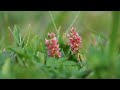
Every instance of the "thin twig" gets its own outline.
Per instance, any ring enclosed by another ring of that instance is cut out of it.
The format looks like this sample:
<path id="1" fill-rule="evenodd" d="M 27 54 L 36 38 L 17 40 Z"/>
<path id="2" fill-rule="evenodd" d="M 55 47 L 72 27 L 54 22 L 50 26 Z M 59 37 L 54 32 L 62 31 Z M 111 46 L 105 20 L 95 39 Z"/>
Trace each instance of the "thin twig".
<path id="1" fill-rule="evenodd" d="M 51 17 L 53 23 L 56 31 L 58 33 L 56 25 L 52 14 L 50 10 L 49 13 Z"/>
<path id="2" fill-rule="evenodd" d="M 58 39 L 59 37 L 61 26 L 60 26 L 57 31 L 58 31 Z"/>
<path id="3" fill-rule="evenodd" d="M 90 31 L 91 31 L 96 34 L 99 34 L 94 30 L 96 29 L 92 29 L 91 26 L 90 28 L 88 22 L 86 25 L 83 21 L 83 26 Z"/>
<path id="4" fill-rule="evenodd" d="M 12 34 L 17 43 L 19 44 L 19 43 L 15 37 L 13 32 L 12 31 L 10 27 L 8 27 L 8 28 Z"/>
<path id="5" fill-rule="evenodd" d="M 14 35 L 10 27 L 8 27 L 8 28 L 12 34 L 14 37 Z"/>
<path id="6" fill-rule="evenodd" d="M 8 27 L 8 28 L 12 34 L 14 39 L 16 40 L 17 44 L 20 44 L 18 40 L 17 42 L 17 38 L 15 38 L 15 36 L 10 27 Z M 16 28 L 15 24 L 14 26 L 14 30 Z"/>
<path id="7" fill-rule="evenodd" d="M 75 17 L 73 21 L 69 27 L 66 31 L 66 33 L 67 33 L 71 26 L 74 24 L 80 13 L 80 10 L 77 15 Z"/>
<path id="8" fill-rule="evenodd" d="M 28 38 L 26 44 L 27 47 L 29 41 L 30 35 L 30 30 L 31 26 L 30 23 L 28 27 L 29 33 Z"/>

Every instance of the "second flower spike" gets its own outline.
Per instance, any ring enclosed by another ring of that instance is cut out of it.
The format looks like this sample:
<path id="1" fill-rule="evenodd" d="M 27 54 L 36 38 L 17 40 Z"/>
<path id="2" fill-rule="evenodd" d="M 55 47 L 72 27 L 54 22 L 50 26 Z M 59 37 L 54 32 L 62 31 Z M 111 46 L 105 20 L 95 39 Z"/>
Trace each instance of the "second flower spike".
<path id="1" fill-rule="evenodd" d="M 77 30 L 76 32 L 76 28 L 72 27 L 70 30 L 70 32 L 72 33 L 68 34 L 67 35 L 69 39 L 69 43 L 71 50 L 73 53 L 74 54 L 76 54 L 82 46 L 82 39 L 80 35 L 79 37 Z"/>

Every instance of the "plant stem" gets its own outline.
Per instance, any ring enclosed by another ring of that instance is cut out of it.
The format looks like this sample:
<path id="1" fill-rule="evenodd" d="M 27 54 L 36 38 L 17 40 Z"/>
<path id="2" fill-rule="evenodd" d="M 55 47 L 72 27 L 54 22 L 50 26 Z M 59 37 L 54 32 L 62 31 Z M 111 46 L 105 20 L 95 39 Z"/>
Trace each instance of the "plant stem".
<path id="1" fill-rule="evenodd" d="M 120 12 L 118 11 L 113 11 L 112 14 L 112 20 L 113 20 L 112 24 L 113 22 L 112 27 L 110 38 L 109 51 L 108 55 L 109 59 L 112 59 L 113 57 L 114 52 L 115 54 L 115 50 L 117 43 L 117 35 L 119 27 L 119 22 L 120 14 L 119 16 Z"/>
<path id="2" fill-rule="evenodd" d="M 67 33 L 73 24 L 74 24 L 80 13 L 80 10 L 75 17 L 73 21 L 69 27 L 66 31 L 65 33 L 67 34 Z"/>
<path id="3" fill-rule="evenodd" d="M 52 14 L 50 10 L 49 13 L 51 17 L 53 23 L 56 31 L 58 35 L 57 26 L 56 25 Z"/>

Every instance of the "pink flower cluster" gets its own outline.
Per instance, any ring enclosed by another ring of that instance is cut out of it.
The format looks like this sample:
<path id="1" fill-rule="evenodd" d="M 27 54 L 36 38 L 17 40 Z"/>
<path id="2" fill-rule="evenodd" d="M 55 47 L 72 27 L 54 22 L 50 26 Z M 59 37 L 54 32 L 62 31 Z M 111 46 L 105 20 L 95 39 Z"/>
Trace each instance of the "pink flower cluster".
<path id="1" fill-rule="evenodd" d="M 59 46 L 58 41 L 54 33 L 50 33 L 52 34 L 48 33 L 48 36 L 49 40 L 45 39 L 45 43 L 47 47 L 48 55 L 50 57 L 55 57 L 60 58 L 61 56 L 61 54 Z"/>
<path id="2" fill-rule="evenodd" d="M 70 47 L 73 53 L 76 54 L 79 50 L 79 49 L 82 45 L 82 39 L 78 34 L 78 32 L 76 32 L 76 28 L 72 27 L 70 30 L 71 32 L 72 33 L 68 34 L 67 35 L 69 39 L 69 41 Z"/>

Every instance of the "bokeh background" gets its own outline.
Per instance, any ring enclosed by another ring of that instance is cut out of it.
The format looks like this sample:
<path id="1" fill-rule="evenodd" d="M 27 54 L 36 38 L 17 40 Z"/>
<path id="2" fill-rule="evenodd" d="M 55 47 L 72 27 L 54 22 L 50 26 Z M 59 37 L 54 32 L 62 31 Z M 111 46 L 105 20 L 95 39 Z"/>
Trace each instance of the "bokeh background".
<path id="1" fill-rule="evenodd" d="M 47 33 L 50 32 L 55 32 L 55 29 L 52 20 L 48 11 L 0 11 L 0 41 L 1 43 L 0 48 L 5 48 L 12 45 L 13 43 L 13 38 L 11 33 L 9 29 L 7 28 L 9 27 L 12 29 L 14 25 L 17 25 L 22 28 L 21 31 L 23 34 L 27 34 L 28 33 L 26 29 L 29 25 L 30 23 L 31 27 L 31 31 L 32 33 L 31 37 L 35 35 L 39 35 L 40 38 L 45 38 Z M 84 43 L 88 42 L 91 35 L 89 34 L 93 33 L 97 35 L 97 34 L 101 34 L 106 38 L 108 38 L 109 35 L 111 30 L 110 31 L 111 25 L 111 12 L 109 11 L 104 12 L 102 11 L 81 11 L 78 17 L 73 25 L 73 26 L 77 28 L 77 30 L 83 38 L 84 39 Z M 71 24 L 78 13 L 78 11 L 51 11 L 52 14 L 57 27 L 58 29 L 60 25 L 61 27 L 61 31 L 60 29 L 61 34 L 65 32 Z"/>

